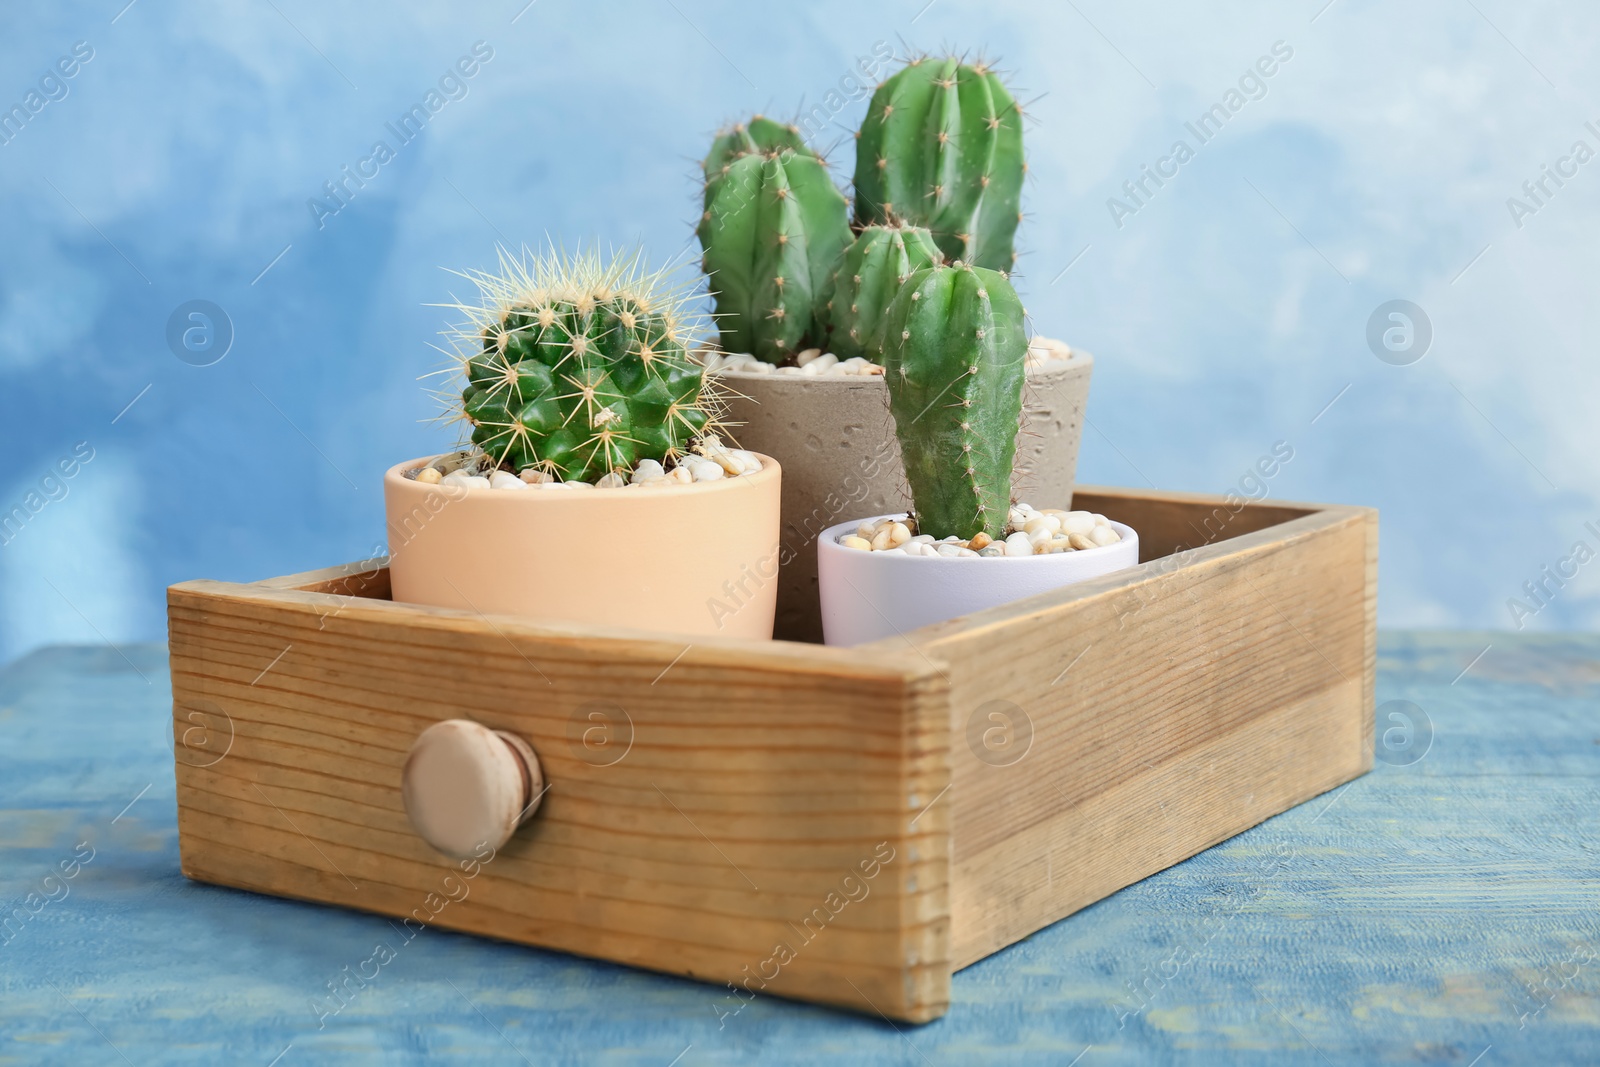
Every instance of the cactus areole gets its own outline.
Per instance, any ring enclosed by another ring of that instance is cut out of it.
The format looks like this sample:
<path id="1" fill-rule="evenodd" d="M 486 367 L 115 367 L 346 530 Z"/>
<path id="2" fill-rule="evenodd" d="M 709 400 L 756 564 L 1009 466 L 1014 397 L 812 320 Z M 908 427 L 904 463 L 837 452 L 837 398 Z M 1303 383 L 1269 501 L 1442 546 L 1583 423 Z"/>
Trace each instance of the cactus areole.
<path id="1" fill-rule="evenodd" d="M 927 229 L 895 224 L 875 224 L 866 226 L 847 249 L 824 294 L 824 311 L 830 327 L 828 346 L 841 360 L 859 356 L 876 361 L 880 339 L 878 335 L 884 311 L 905 281 L 918 269 L 942 262 L 941 254 Z"/>
<path id="2" fill-rule="evenodd" d="M 819 342 L 825 333 L 820 296 L 851 237 L 846 202 L 821 160 L 809 153 L 783 147 L 769 152 L 748 153 L 732 159 L 715 183 L 708 183 L 707 204 L 697 231 L 704 253 L 702 262 L 713 295 L 721 346 L 727 352 L 749 352 L 765 362 L 779 364 L 793 357 L 810 342 Z"/>
<path id="3" fill-rule="evenodd" d="M 469 318 L 450 333 L 466 382 L 454 414 L 471 426 L 471 440 L 501 465 L 516 470 L 536 468 L 569 480 L 590 481 L 607 473 L 629 471 L 640 459 L 676 459 L 715 421 L 721 404 L 705 381 L 702 366 L 689 355 L 694 324 L 684 321 L 684 292 L 663 275 L 646 272 L 637 254 L 603 261 L 595 254 L 516 258 L 501 252 L 500 273 L 466 273 L 479 287 L 482 300 L 478 305 L 450 304 Z"/>
<path id="4" fill-rule="evenodd" d="M 900 289 L 884 316 L 882 352 L 891 408 L 920 532 L 941 538 L 953 535 L 967 540 L 981 532 L 1002 540 L 1007 522 L 1027 352 L 1024 311 L 1017 294 L 1003 273 L 961 263 L 928 267 L 913 274 Z"/>
<path id="5" fill-rule="evenodd" d="M 1015 260 L 1013 240 L 1020 218 L 1020 198 L 1025 169 L 1020 108 L 998 76 L 984 64 L 968 65 L 953 57 L 917 59 L 882 83 L 874 93 L 858 136 L 854 181 L 857 225 L 887 222 L 896 217 L 928 229 L 947 258 L 994 270 L 1011 271 Z"/>
<path id="6" fill-rule="evenodd" d="M 805 143 L 797 125 L 778 122 L 757 114 L 747 123 L 740 123 L 721 131 L 716 137 L 702 165 L 705 184 L 703 206 L 709 210 L 716 191 L 736 160 L 747 155 L 763 155 L 787 149 L 802 155 L 816 156 Z"/>

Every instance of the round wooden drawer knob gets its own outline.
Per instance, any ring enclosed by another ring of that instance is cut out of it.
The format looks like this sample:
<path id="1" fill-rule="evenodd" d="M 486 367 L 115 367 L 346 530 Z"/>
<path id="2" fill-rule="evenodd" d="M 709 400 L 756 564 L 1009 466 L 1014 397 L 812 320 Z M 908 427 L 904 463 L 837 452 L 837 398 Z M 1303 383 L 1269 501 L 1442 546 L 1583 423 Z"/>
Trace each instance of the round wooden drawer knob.
<path id="1" fill-rule="evenodd" d="M 402 799 L 412 827 L 431 847 L 453 858 L 472 858 L 484 844 L 498 850 L 537 808 L 544 789 L 541 767 L 533 749 L 519 737 L 458 718 L 437 723 L 422 731 L 411 747 L 402 774 Z"/>

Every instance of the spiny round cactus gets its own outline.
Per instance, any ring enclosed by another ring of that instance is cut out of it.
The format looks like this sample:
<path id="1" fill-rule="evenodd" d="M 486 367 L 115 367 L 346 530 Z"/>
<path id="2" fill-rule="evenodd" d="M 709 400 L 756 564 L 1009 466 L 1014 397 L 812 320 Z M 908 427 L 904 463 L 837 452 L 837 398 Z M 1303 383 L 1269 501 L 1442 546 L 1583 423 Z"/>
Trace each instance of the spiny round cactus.
<path id="1" fill-rule="evenodd" d="M 768 363 L 782 363 L 824 333 L 819 296 L 850 237 L 846 202 L 820 158 L 782 147 L 772 152 L 743 155 L 731 161 L 711 197 L 697 230 L 704 253 L 702 267 L 708 275 L 722 347 L 727 352 L 747 352 Z"/>
<path id="2" fill-rule="evenodd" d="M 824 311 L 831 330 L 827 346 L 842 359 L 860 356 L 876 360 L 878 350 L 877 329 L 888 306 L 911 273 L 944 260 L 927 229 L 892 223 L 867 225 L 847 249 L 824 294 Z"/>
<path id="3" fill-rule="evenodd" d="M 966 540 L 982 532 L 997 540 L 1005 537 L 1028 346 L 1023 305 L 1004 273 L 959 263 L 922 268 L 908 279 L 889 306 L 882 327 L 882 355 L 891 408 L 920 532 L 941 538 L 953 535 Z"/>
<path id="4" fill-rule="evenodd" d="M 627 473 L 640 459 L 674 460 L 716 422 L 723 405 L 690 351 L 701 323 L 685 318 L 689 290 L 668 272 L 648 272 L 638 253 L 603 260 L 596 252 L 513 257 L 502 249 L 498 273 L 466 272 L 480 290 L 480 303 L 447 305 L 465 313 L 468 321 L 448 333 L 466 383 L 451 413 L 471 426 L 471 440 L 500 465 L 516 470 L 535 468 L 568 480 L 591 481 L 610 472 Z"/>
<path id="5" fill-rule="evenodd" d="M 996 74 L 984 63 L 964 64 L 957 57 L 916 59 L 877 87 L 859 132 L 854 180 L 857 225 L 886 222 L 895 216 L 929 229 L 945 256 L 988 269 L 1010 271 L 1015 261 L 1013 240 L 1020 217 L 1020 197 L 1025 171 L 1020 107 Z"/>
<path id="6" fill-rule="evenodd" d="M 798 126 L 778 122 L 759 114 L 753 116 L 748 123 L 735 124 L 718 133 L 702 165 L 705 183 L 704 208 L 709 209 L 716 190 L 736 159 L 751 154 L 766 154 L 785 149 L 804 155 L 817 155 L 805 143 Z"/>

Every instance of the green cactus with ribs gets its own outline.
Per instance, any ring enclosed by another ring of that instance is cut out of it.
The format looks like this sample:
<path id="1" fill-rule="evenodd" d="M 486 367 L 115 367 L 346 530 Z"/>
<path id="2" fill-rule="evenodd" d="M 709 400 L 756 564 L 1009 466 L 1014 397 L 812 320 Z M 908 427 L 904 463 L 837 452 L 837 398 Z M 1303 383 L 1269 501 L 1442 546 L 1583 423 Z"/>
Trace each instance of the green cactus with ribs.
<path id="1" fill-rule="evenodd" d="M 790 147 L 779 138 L 769 139 L 770 149 L 757 141 L 753 150 L 728 151 L 724 134 L 706 159 L 705 207 L 697 231 L 704 251 L 702 266 L 709 277 L 723 349 L 751 353 L 768 363 L 782 363 L 824 336 L 826 325 L 818 313 L 822 306 L 819 297 L 850 237 L 847 203 L 819 157 L 804 148 Z"/>
<path id="2" fill-rule="evenodd" d="M 829 346 L 842 360 L 856 356 L 877 359 L 878 328 L 884 312 L 902 284 L 918 269 L 942 262 L 941 253 L 926 229 L 893 223 L 867 225 L 845 251 L 824 295 L 824 312 L 830 327 Z"/>
<path id="3" fill-rule="evenodd" d="M 450 305 L 468 316 L 450 335 L 466 381 L 453 415 L 471 425 L 471 439 L 499 465 L 514 470 L 535 468 L 571 481 L 591 481 L 608 473 L 627 473 L 640 459 L 674 460 L 717 421 L 722 401 L 689 351 L 698 324 L 685 317 L 686 293 L 668 274 L 647 272 L 638 254 L 604 260 L 596 253 L 515 258 L 502 251 L 499 273 L 466 273 L 480 290 L 480 303 Z"/>
<path id="4" fill-rule="evenodd" d="M 758 116 L 720 132 L 703 162 L 704 198 L 698 232 L 724 352 L 749 352 L 769 364 L 789 362 L 805 347 L 826 345 L 843 358 L 859 355 L 875 359 L 874 326 L 899 286 L 888 281 L 944 258 L 992 270 L 1011 271 L 1025 169 L 1020 106 L 995 72 L 985 64 L 922 57 L 915 59 L 876 88 L 857 139 L 853 236 L 846 203 L 828 175 L 825 161 L 807 147 L 797 126 Z"/>
<path id="5" fill-rule="evenodd" d="M 908 278 L 887 309 L 882 326 L 882 356 L 891 407 L 920 533 L 969 539 L 982 532 L 997 540 L 1005 538 L 1028 345 L 1023 306 L 1006 276 L 999 271 L 958 263 L 925 267 Z"/>
<path id="6" fill-rule="evenodd" d="M 967 65 L 955 57 L 940 58 L 917 58 L 877 87 L 859 132 L 854 176 L 856 225 L 887 222 L 896 217 L 929 229 L 945 256 L 988 269 L 1010 271 L 1015 263 L 1013 240 L 1020 218 L 1020 199 L 1025 170 L 1020 106 L 996 73 L 984 63 Z"/>
<path id="7" fill-rule="evenodd" d="M 709 210 L 716 191 L 736 160 L 747 155 L 765 155 L 784 150 L 815 157 L 815 153 L 807 146 L 797 125 L 782 123 L 758 114 L 745 123 L 738 123 L 719 132 L 702 164 L 704 179 L 704 208 Z"/>

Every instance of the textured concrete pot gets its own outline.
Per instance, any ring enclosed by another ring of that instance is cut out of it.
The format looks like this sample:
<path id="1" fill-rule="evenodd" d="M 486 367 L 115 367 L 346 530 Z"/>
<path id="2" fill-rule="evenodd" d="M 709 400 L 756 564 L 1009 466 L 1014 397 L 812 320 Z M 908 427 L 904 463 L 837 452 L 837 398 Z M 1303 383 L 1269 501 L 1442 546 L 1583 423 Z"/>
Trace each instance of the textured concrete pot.
<path id="1" fill-rule="evenodd" d="M 1123 540 L 1102 547 L 1026 557 L 914 557 L 895 552 L 872 552 L 840 546 L 836 540 L 871 519 L 844 522 L 821 533 L 818 542 L 820 605 L 827 645 L 852 646 L 910 632 L 928 625 L 994 607 L 1053 589 L 1136 565 L 1139 561 L 1138 536 L 1128 525 L 1110 523 Z"/>
<path id="2" fill-rule="evenodd" d="M 680 633 L 771 639 L 776 595 L 781 468 L 765 455 L 761 472 L 662 489 L 512 490 L 420 483 L 404 474 L 429 462 L 427 457 L 394 466 L 384 478 L 392 599 L 491 614 L 512 614 L 550 622 L 591 624 Z"/>
<path id="3" fill-rule="evenodd" d="M 731 401 L 729 419 L 739 424 L 730 432 L 740 446 L 773 457 L 783 464 L 781 562 L 777 594 L 776 638 L 821 643 L 823 636 L 817 577 L 816 539 L 823 530 L 851 516 L 903 511 L 911 505 L 882 377 L 820 376 L 723 372 L 722 381 L 742 396 Z M 1038 508 L 1070 508 L 1083 421 L 1093 364 L 1092 356 L 1051 340 L 1035 337 L 1033 346 L 1049 348 L 1058 358 L 1028 373 L 1024 402 L 1023 433 L 1019 438 L 1013 486 L 1018 497 Z"/>

